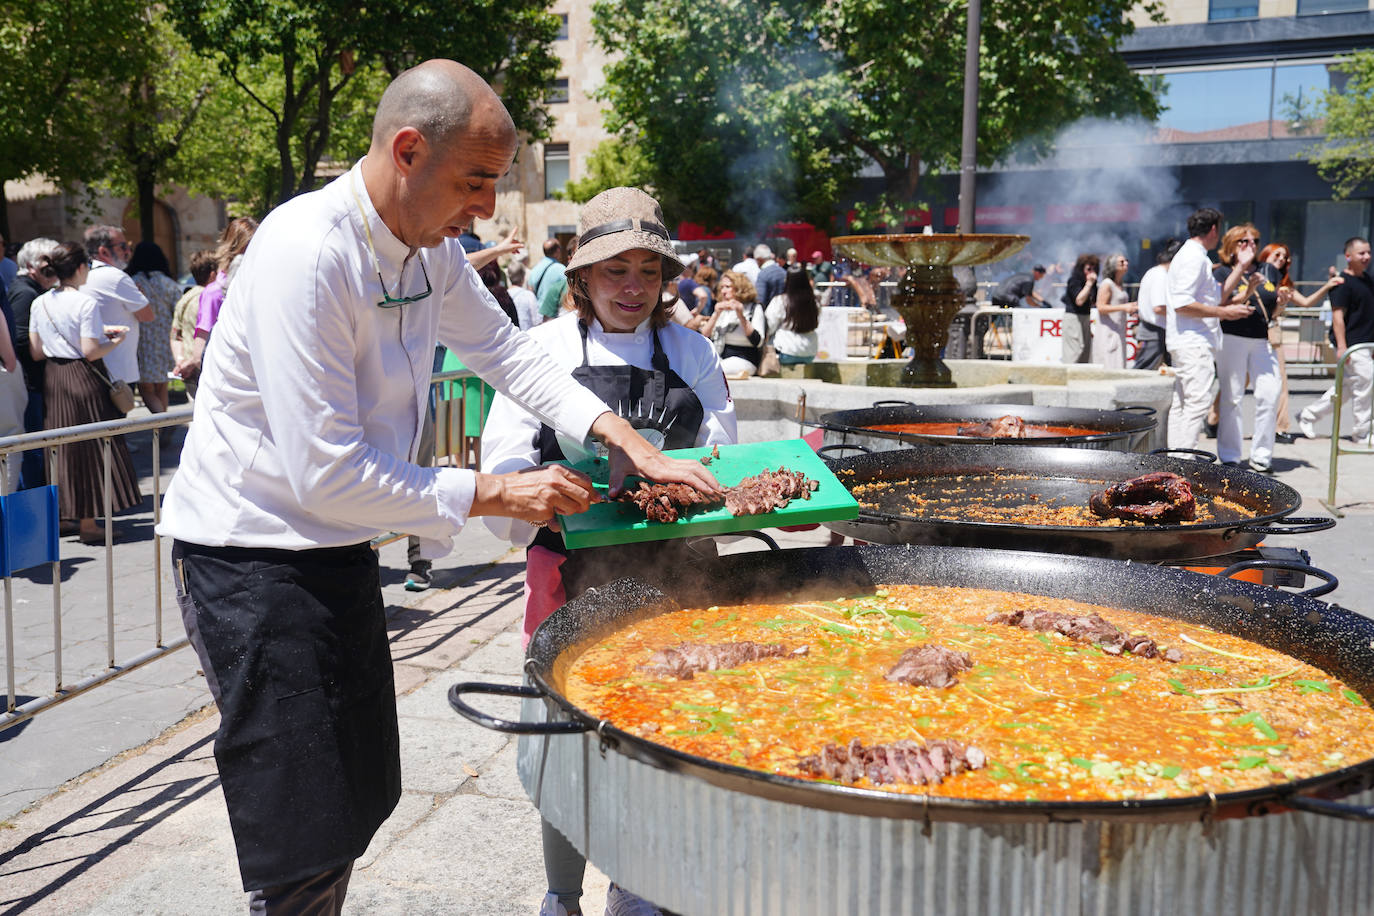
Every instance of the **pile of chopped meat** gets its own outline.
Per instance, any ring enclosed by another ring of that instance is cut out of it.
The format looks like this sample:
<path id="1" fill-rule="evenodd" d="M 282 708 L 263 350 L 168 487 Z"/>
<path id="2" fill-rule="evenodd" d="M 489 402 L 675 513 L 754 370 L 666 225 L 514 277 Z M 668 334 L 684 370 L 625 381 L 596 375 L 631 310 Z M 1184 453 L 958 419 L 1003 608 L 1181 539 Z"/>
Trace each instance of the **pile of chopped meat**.
<path id="1" fill-rule="evenodd" d="M 802 472 L 788 471 L 785 467 L 774 471 L 765 469 L 762 473 L 746 478 L 735 486 L 727 488 L 725 503 L 732 515 L 737 516 L 763 514 L 778 508 L 785 508 L 793 498 L 809 499 L 811 493 L 818 488 L 820 482 L 806 477 Z"/>
<path id="2" fill-rule="evenodd" d="M 1090 498 L 1089 507 L 1094 514 L 1103 518 L 1119 518 L 1132 521 L 1153 522 L 1192 521 L 1196 516 L 1196 502 L 1189 483 L 1185 478 L 1169 472 L 1157 471 L 1112 485 Z"/>
<path id="3" fill-rule="evenodd" d="M 741 664 L 766 658 L 808 655 L 808 645 L 790 649 L 780 644 L 766 644 L 749 641 L 719 644 L 684 643 L 656 651 L 640 669 L 649 673 L 686 680 L 693 679 L 696 672 L 733 668 Z"/>
<path id="4" fill-rule="evenodd" d="M 1091 643 L 1108 654 L 1119 655 L 1124 651 L 1146 658 L 1161 657 L 1168 662 L 1179 662 L 1182 658 L 1180 651 L 1174 647 L 1160 652 L 1156 642 L 1148 636 L 1127 634 L 1097 614 L 1078 615 L 1038 609 L 1020 609 L 1007 613 L 991 613 L 986 618 L 987 622 L 1017 626 L 1031 631 L 1057 632 L 1073 640 Z"/>
<path id="5" fill-rule="evenodd" d="M 976 424 L 957 427 L 957 435 L 980 438 L 1027 438 L 1027 429 L 1023 419 L 1014 415 L 1004 415 L 1004 416 Z"/>
<path id="6" fill-rule="evenodd" d="M 950 649 L 934 644 L 928 644 L 915 648 L 907 649 L 899 659 L 897 663 L 885 676 L 885 680 L 921 686 L 941 688 L 952 686 L 957 682 L 955 673 L 972 667 L 972 660 L 968 653 Z"/>
<path id="7" fill-rule="evenodd" d="M 726 488 L 724 498 L 708 496 L 685 484 L 665 484 L 642 482 L 633 490 L 627 490 L 618 497 L 618 501 L 635 504 L 651 521 L 672 523 L 690 510 L 718 508 L 723 503 L 733 516 L 762 514 L 788 505 L 793 498 L 809 499 L 811 493 L 818 488 L 820 482 L 806 477 L 803 473 L 780 468 L 776 471 L 768 470 L 743 480 L 735 486 Z"/>
<path id="8" fill-rule="evenodd" d="M 875 784 L 889 784 L 938 785 L 944 778 L 969 770 L 981 769 L 986 763 L 985 754 L 978 748 L 950 740 L 933 740 L 923 743 L 907 740 L 864 747 L 856 738 L 847 745 L 826 744 L 818 754 L 805 757 L 798 761 L 798 769 L 811 776 L 854 784 L 864 778 Z"/>
<path id="9" fill-rule="evenodd" d="M 638 507 L 650 521 L 669 523 L 676 521 L 688 508 L 715 508 L 722 504 L 723 498 L 706 495 L 686 484 L 674 483 L 665 484 L 642 482 L 634 489 L 623 492 L 617 499 L 622 502 L 632 503 Z"/>

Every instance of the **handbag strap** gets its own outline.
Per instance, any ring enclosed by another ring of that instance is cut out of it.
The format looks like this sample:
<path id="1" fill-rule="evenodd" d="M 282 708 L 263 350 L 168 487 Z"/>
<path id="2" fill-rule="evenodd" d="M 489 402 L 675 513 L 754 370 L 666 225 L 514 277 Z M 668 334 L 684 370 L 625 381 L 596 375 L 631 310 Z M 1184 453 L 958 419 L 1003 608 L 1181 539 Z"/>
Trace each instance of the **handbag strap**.
<path id="1" fill-rule="evenodd" d="M 38 300 L 47 319 L 59 336 L 66 342 L 73 345 L 79 355 L 78 358 L 107 385 L 113 387 L 114 383 L 112 379 L 95 367 L 94 363 L 83 355 L 79 345 L 74 344 L 60 329 L 52 318 L 46 304 L 46 294 Z"/>

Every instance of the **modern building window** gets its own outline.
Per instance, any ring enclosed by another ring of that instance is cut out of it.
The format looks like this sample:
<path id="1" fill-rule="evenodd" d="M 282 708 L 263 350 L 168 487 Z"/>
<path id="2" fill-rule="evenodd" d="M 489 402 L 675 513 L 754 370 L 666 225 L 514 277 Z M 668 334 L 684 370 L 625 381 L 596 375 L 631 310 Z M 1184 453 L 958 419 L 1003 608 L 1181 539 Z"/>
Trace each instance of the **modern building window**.
<path id="1" fill-rule="evenodd" d="M 1212 21 L 1258 17 L 1258 3 L 1254 0 L 1209 0 L 1209 20 Z"/>
<path id="2" fill-rule="evenodd" d="M 559 40 L 566 40 L 569 36 L 569 17 L 567 13 L 559 14 L 560 24 L 558 33 L 556 37 Z"/>
<path id="3" fill-rule="evenodd" d="M 1298 0 L 1297 9 L 1298 15 L 1318 15 L 1330 13 L 1360 11 L 1365 11 L 1369 9 L 1368 0 Z"/>
<path id="4" fill-rule="evenodd" d="M 544 148 L 545 198 L 549 198 L 562 191 L 570 178 L 570 158 L 569 145 L 565 143 L 545 143 Z"/>
<path id="5" fill-rule="evenodd" d="M 546 93 L 545 100 L 547 104 L 566 104 L 569 100 L 569 78 L 560 78 L 553 81 Z"/>
<path id="6" fill-rule="evenodd" d="M 1154 70 L 1145 74 L 1154 87 L 1163 110 L 1157 122 L 1159 142 L 1172 143 L 1247 141 L 1324 135 L 1324 124 L 1320 116 L 1326 90 L 1343 88 L 1344 75 L 1330 71 L 1331 59 L 1310 60 L 1188 67 Z"/>

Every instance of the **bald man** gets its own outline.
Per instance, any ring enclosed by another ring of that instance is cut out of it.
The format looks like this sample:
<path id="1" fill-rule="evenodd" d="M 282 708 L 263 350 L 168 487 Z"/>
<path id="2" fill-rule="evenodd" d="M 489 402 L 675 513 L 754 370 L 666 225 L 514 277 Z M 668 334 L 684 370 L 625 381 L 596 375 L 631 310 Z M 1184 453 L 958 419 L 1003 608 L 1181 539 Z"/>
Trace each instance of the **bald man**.
<path id="1" fill-rule="evenodd" d="M 610 446 L 613 490 L 631 472 L 720 492 L 700 463 L 665 458 L 511 324 L 470 266 L 456 238 L 474 218 L 492 216 L 496 183 L 512 165 L 518 135 L 493 91 L 468 68 L 438 59 L 404 72 L 386 89 L 378 105 L 369 154 L 327 187 L 284 203 L 261 223 L 207 348 L 192 425 L 165 500 L 159 533 L 174 538 L 173 565 L 182 617 L 221 713 L 215 752 L 251 913 L 339 912 L 353 864 L 400 797 L 400 769 L 393 679 L 373 535 L 392 530 L 418 534 L 429 556 L 442 556 L 470 516 L 503 515 L 541 524 L 588 509 L 591 481 L 558 465 L 509 476 L 416 464 L 436 339 L 491 384 L 573 439 L 593 436 Z"/>

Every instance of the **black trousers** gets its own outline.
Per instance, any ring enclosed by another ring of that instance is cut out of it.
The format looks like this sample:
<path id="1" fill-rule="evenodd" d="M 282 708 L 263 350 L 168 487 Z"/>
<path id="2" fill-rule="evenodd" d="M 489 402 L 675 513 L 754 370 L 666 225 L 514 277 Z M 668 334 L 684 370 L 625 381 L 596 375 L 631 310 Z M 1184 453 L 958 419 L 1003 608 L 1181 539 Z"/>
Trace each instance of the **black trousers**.
<path id="1" fill-rule="evenodd" d="M 376 556 L 368 545 L 299 551 L 200 546 L 177 541 L 172 554 L 181 614 L 222 716 L 214 750 L 233 831 L 244 890 L 259 890 L 302 881 L 349 864 L 365 851 L 376 830 L 393 809 L 400 795 L 399 746 L 394 686 Z"/>

